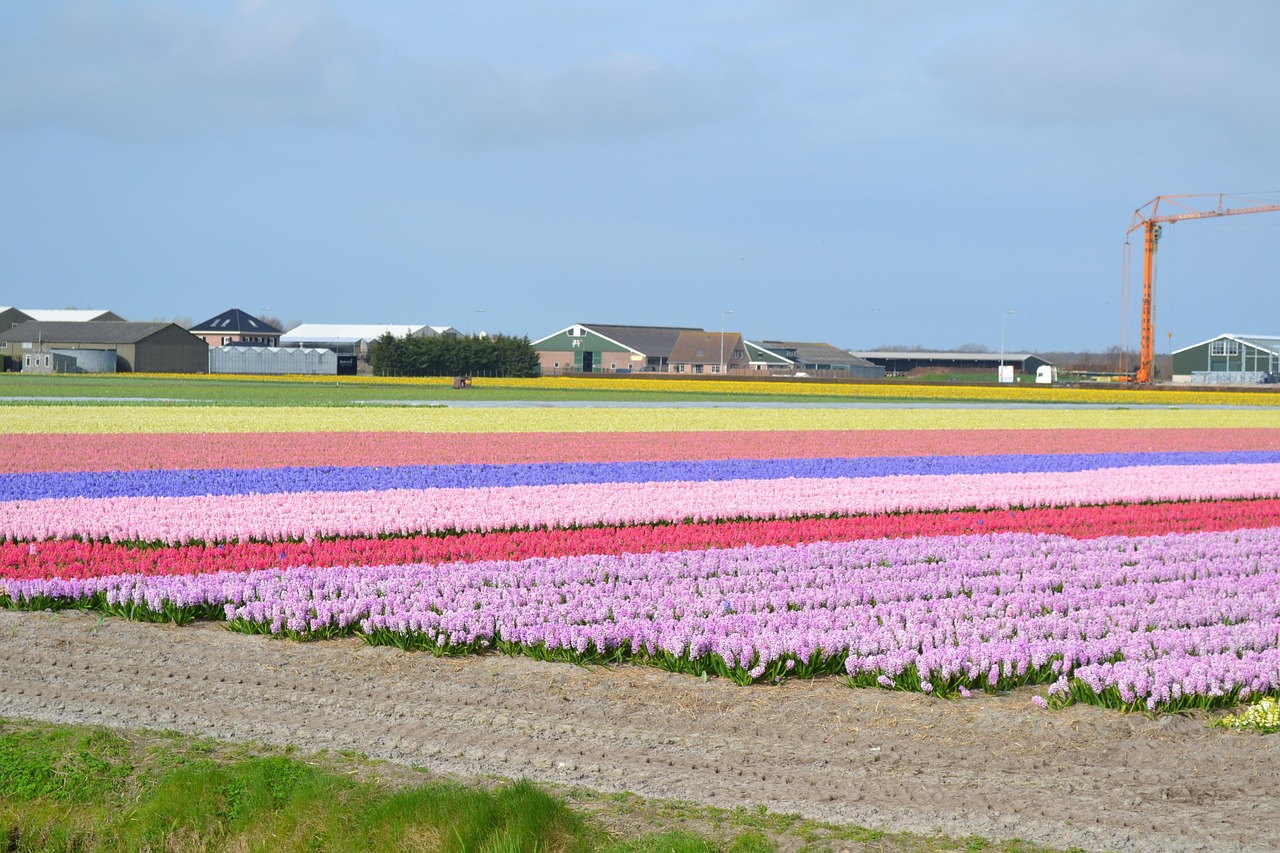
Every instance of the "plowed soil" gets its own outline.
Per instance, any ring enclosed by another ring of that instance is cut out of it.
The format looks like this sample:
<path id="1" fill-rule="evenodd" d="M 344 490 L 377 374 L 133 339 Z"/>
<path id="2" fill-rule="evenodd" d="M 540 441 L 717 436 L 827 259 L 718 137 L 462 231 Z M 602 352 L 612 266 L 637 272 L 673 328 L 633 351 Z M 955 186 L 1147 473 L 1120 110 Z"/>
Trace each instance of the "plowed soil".
<path id="1" fill-rule="evenodd" d="M 1041 712 L 1026 692 L 953 700 L 845 687 L 833 678 L 746 688 L 638 667 L 586 668 L 495 655 L 452 659 L 366 646 L 355 640 L 299 643 L 233 634 L 216 624 L 150 625 L 77 613 L 21 613 L 0 611 L 0 717 L 185 732 L 229 740 L 355 752 L 452 776 L 521 778 L 729 807 L 766 805 L 773 811 L 882 829 L 1024 839 L 1049 845 L 1097 850 L 1280 851 L 1280 738 L 1211 729 L 1203 718 L 1150 718 L 1085 707 Z"/>

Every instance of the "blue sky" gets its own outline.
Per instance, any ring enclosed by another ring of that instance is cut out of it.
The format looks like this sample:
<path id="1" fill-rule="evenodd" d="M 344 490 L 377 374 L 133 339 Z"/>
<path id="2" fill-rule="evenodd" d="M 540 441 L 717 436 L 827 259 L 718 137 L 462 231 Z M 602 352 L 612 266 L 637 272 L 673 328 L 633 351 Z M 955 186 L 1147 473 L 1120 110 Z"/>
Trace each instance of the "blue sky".
<path id="1" fill-rule="evenodd" d="M 1280 5 L 1269 2 L 835 2 L 385 2 L 67 2 L 7 0 L 0 16 L 0 305 L 109 308 L 131 319 L 207 318 L 231 307 L 303 322 L 425 323 L 541 337 L 574 322 L 686 325 L 859 348 L 888 344 L 999 346 L 1003 318 L 1008 350 L 1105 349 L 1120 342 L 1122 246 L 1134 209 L 1160 194 L 1279 190 Z M 1228 332 L 1280 334 L 1275 258 L 1280 212 L 1176 224 L 1164 230 L 1157 297 L 1157 351 Z"/>

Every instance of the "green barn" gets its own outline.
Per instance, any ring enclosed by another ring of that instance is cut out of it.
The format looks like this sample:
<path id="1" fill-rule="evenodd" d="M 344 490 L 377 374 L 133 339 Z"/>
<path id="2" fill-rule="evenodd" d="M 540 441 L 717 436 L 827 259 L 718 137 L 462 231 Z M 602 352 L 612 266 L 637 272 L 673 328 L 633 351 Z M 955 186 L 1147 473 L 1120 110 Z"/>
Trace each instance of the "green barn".
<path id="1" fill-rule="evenodd" d="M 1252 384 L 1262 382 L 1267 374 L 1280 372 L 1280 336 L 1244 335 L 1226 333 L 1173 352 L 1173 378 L 1175 382 L 1188 382 L 1200 384 Z"/>

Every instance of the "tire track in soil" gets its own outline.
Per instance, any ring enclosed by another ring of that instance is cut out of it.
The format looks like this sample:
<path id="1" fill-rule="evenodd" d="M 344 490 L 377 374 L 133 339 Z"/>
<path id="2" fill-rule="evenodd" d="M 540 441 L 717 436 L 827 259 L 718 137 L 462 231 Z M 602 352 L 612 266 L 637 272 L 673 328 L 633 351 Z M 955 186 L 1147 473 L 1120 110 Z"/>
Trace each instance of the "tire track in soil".
<path id="1" fill-rule="evenodd" d="M 732 807 L 764 804 L 776 812 L 882 829 L 1026 839 L 1053 846 L 1142 851 L 1280 849 L 1280 739 L 1208 729 L 1202 721 L 1171 717 L 1155 720 L 1086 707 L 1041 713 L 1025 692 L 952 701 L 873 690 L 851 690 L 831 679 L 744 688 L 640 667 L 586 668 L 499 656 L 448 658 L 365 646 L 355 639 L 301 644 L 231 633 L 218 624 L 150 625 L 74 612 L 34 613 L 3 611 L 0 615 L 0 717 L 180 731 L 222 739 L 354 752 L 459 778 L 494 775 Z"/>

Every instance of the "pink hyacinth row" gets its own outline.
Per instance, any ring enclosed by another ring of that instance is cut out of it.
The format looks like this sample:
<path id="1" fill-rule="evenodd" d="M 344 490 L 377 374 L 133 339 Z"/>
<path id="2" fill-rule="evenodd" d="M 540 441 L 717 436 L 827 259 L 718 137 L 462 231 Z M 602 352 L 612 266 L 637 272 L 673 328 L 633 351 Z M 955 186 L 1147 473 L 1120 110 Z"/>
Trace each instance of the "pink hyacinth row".
<path id="1" fill-rule="evenodd" d="M 1153 708 L 1186 696 L 1252 695 L 1280 688 L 1280 530 L 1084 540 L 1030 534 L 885 540 L 637 555 L 606 555 L 460 564 L 281 570 L 154 578 L 130 576 L 84 580 L 0 581 L 0 591 L 14 598 L 104 595 L 110 603 L 135 602 L 159 611 L 165 604 L 225 606 L 226 618 L 302 634 L 340 628 L 422 635 L 442 647 L 491 646 L 499 641 L 535 648 L 669 655 L 694 660 L 713 655 L 757 678 L 821 658 L 837 657 L 848 674 L 893 682 L 912 669 L 922 684 L 1008 685 L 1034 674 L 1066 693 L 1073 678 L 1099 693 L 1115 690 L 1125 703 L 1145 702 Z"/>
<path id="2" fill-rule="evenodd" d="M 103 577 L 113 575 L 178 575 L 293 567 L 369 566 L 501 560 L 729 548 L 747 545 L 796 545 L 810 542 L 1028 532 L 1049 533 L 1082 539 L 1121 535 L 1134 536 L 1280 527 L 1280 499 L 1040 508 L 949 513 L 920 513 L 783 520 L 713 522 L 674 525 L 514 531 L 443 536 L 425 535 L 391 538 L 366 537 L 279 542 L 244 542 L 139 548 L 107 542 L 64 539 L 39 542 L 0 542 L 0 576 L 14 579 Z"/>
<path id="3" fill-rule="evenodd" d="M 658 482 L 480 488 L 153 498 L 52 499 L 9 502 L 0 521 L 0 536 L 13 540 L 44 540 L 76 536 L 115 541 L 157 541 L 171 544 L 253 538 L 281 540 L 336 536 L 407 535 L 419 532 L 472 531 L 752 518 L 763 519 L 811 515 L 858 514 L 1162 501 L 1267 498 L 1280 496 L 1280 464 L 1160 466 L 1068 472 L 823 479 L 737 480 L 714 482 Z"/>
<path id="4" fill-rule="evenodd" d="M 233 469 L 328 465 L 363 466 L 476 463 L 678 461 L 685 460 L 1070 453 L 1280 450 L 1280 430 L 1260 428 L 1172 429 L 981 430 L 911 430 L 734 432 L 600 433 L 425 434 L 421 433 L 318 433 L 26 435 L 21 442 L 0 443 L 0 473 L 174 469 Z"/>

